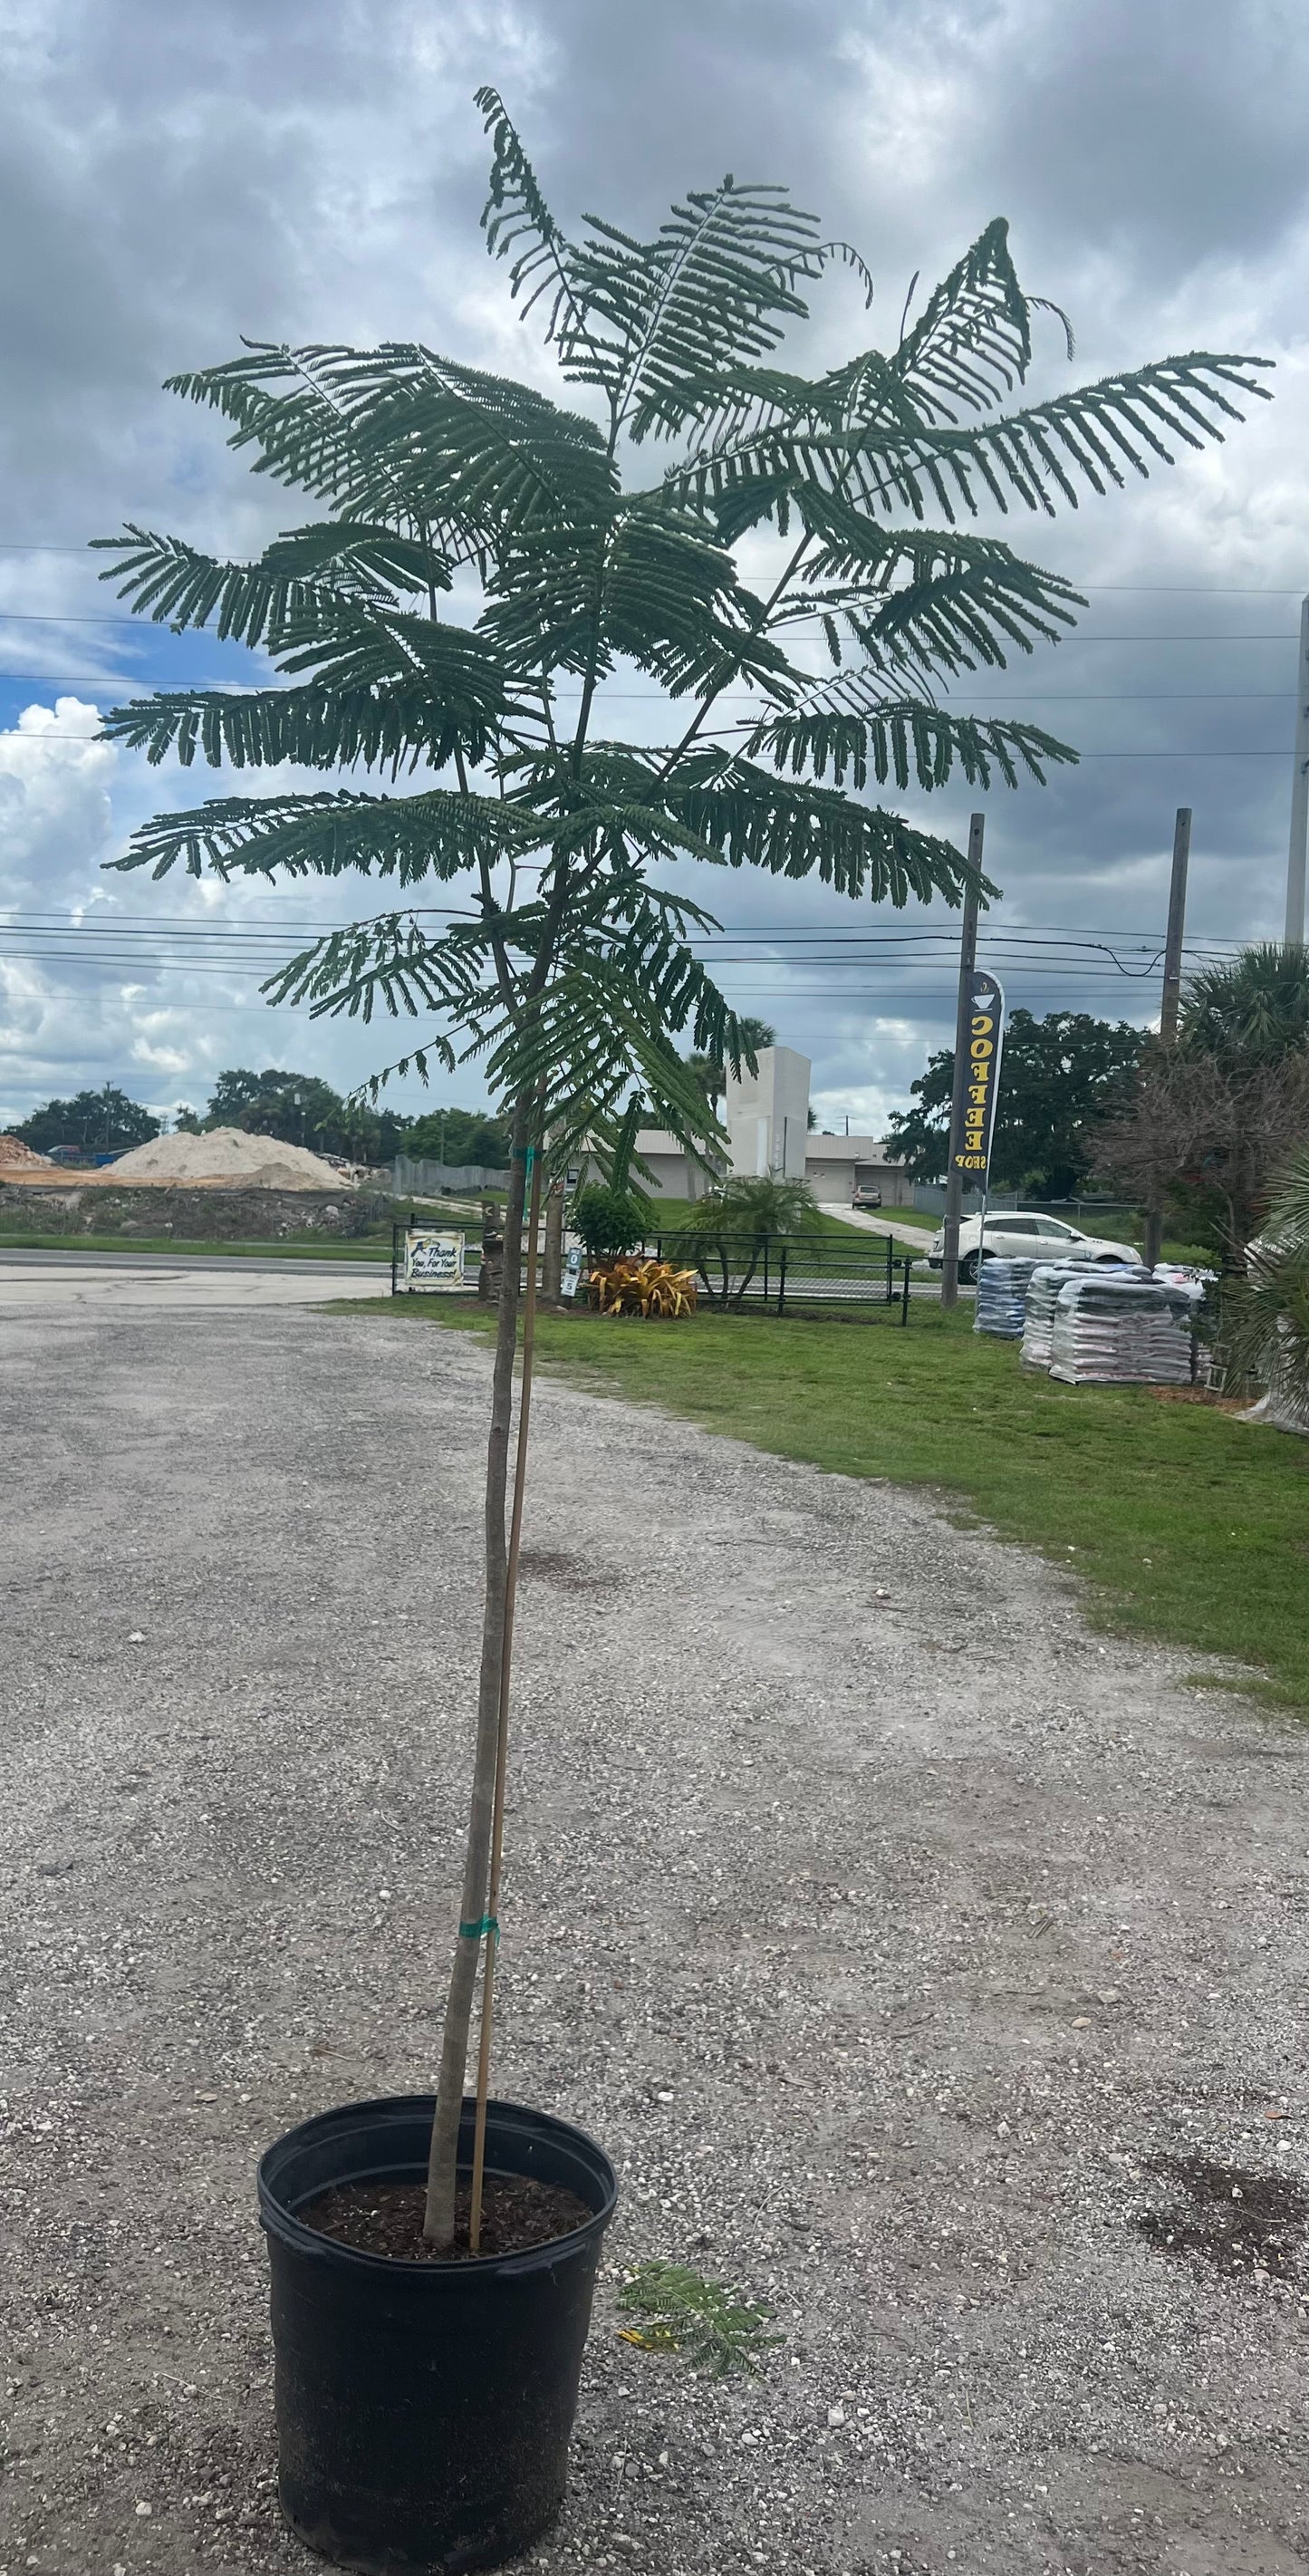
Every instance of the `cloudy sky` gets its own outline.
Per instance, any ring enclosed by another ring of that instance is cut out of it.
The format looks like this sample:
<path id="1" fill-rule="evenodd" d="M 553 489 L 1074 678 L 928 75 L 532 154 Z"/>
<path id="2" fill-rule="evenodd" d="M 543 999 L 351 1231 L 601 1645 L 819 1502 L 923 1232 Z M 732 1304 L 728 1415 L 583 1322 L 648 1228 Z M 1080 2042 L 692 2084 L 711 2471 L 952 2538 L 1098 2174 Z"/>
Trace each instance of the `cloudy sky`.
<path id="1" fill-rule="evenodd" d="M 741 0 L 155 0 L 0 0 L 0 170 L 5 390 L 0 429 L 0 1120 L 48 1096 L 110 1079 L 158 1109 L 203 1100 L 228 1063 L 305 1067 L 347 1087 L 375 1069 L 377 1042 L 259 1004 L 258 977 L 329 906 L 297 886 L 280 895 L 100 872 L 147 813 L 222 791 L 213 774 L 159 769 L 95 741 L 96 713 L 146 682 L 252 679 L 248 655 L 115 618 L 84 542 L 131 519 L 234 553 L 255 549 L 274 525 L 277 497 L 227 452 L 214 421 L 159 390 L 166 372 L 231 356 L 240 338 L 369 342 L 398 336 L 550 385 L 550 365 L 480 245 L 486 154 L 472 89 L 491 79 L 507 97 L 561 221 L 595 207 L 634 231 L 653 227 L 670 198 L 722 174 L 779 179 L 866 253 L 878 285 L 871 317 L 842 282 L 823 286 L 790 361 L 813 373 L 872 340 L 893 345 L 910 276 L 938 277 L 993 214 L 1007 214 L 1024 283 L 1068 309 L 1078 337 L 1072 370 L 1051 324 L 1033 381 L 1037 393 L 1195 347 L 1274 358 L 1274 392 L 1222 446 L 1057 520 L 1008 524 L 1011 541 L 1074 579 L 1090 599 L 1075 639 L 978 684 L 971 702 L 1044 722 L 1085 755 L 1056 785 L 987 796 L 987 868 L 1004 890 L 991 949 L 1015 1002 L 1148 1020 L 1155 1008 L 1174 809 L 1195 810 L 1188 936 L 1196 955 L 1282 926 L 1299 597 L 1309 586 L 1309 20 L 1287 0 Z M 949 914 L 873 922 L 811 890 L 731 879 L 708 892 L 725 926 L 723 984 L 809 1056 L 822 1123 L 877 1127 L 951 1028 Z M 913 807 L 918 818 L 962 838 L 972 797 L 965 787 Z M 473 1076 L 442 1088 L 473 1103 Z"/>

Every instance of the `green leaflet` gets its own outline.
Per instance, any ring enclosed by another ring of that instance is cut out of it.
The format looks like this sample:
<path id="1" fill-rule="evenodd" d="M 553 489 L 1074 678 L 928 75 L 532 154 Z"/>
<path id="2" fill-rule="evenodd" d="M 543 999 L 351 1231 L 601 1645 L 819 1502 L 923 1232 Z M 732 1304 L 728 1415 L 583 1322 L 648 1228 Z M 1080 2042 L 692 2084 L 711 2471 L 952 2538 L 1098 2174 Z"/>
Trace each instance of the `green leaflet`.
<path id="1" fill-rule="evenodd" d="M 688 2266 L 654 2259 L 641 2264 L 617 2296 L 620 2309 L 643 2320 L 640 2327 L 626 2330 L 623 2339 L 643 2350 L 680 2353 L 711 2377 L 725 2377 L 738 2370 L 756 2375 L 763 2352 L 785 2340 L 767 2331 L 770 2312 L 764 2305 L 747 2300 L 740 2291 L 706 2279 Z"/>

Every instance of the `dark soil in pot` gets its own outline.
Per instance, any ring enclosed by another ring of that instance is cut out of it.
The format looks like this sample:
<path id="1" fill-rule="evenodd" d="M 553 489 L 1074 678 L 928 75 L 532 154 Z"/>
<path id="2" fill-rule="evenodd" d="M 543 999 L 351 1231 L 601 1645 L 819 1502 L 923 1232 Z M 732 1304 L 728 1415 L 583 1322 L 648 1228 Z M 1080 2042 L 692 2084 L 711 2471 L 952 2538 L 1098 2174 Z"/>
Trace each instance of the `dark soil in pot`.
<path id="1" fill-rule="evenodd" d="M 297 2212 L 304 2226 L 358 2250 L 409 2261 L 470 2260 L 471 2176 L 460 2179 L 456 2192 L 455 2238 L 452 2250 L 437 2249 L 422 2233 L 427 2190 L 424 2182 L 355 2182 L 329 2190 Z M 570 2190 L 522 2176 L 493 2173 L 484 2177 L 479 2257 L 494 2256 L 546 2244 L 575 2232 L 592 2217 L 591 2209 Z"/>

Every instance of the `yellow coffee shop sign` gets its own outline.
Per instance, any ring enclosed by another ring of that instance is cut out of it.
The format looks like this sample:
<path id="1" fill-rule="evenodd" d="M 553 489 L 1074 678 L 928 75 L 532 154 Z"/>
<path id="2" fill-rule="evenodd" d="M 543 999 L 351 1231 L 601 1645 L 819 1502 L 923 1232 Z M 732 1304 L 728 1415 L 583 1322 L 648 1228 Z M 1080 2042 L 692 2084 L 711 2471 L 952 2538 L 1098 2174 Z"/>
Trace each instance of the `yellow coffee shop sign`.
<path id="1" fill-rule="evenodd" d="M 967 1026 L 968 1062 L 962 1149 L 953 1156 L 955 1165 L 966 1177 L 968 1187 L 987 1190 L 1000 1072 L 1005 1001 L 1003 991 L 995 976 L 977 968 L 969 979 Z"/>

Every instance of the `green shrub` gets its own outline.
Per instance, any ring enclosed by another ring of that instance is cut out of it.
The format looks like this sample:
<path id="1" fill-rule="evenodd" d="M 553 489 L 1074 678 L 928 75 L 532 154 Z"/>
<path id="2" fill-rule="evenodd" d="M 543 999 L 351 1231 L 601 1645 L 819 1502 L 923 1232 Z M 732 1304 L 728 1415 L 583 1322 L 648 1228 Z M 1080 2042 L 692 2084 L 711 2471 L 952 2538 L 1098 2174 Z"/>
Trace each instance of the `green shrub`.
<path id="1" fill-rule="evenodd" d="M 642 1242 L 651 1222 L 650 1204 L 641 1193 L 593 1183 L 582 1188 L 573 1199 L 570 1215 L 571 1226 L 581 1237 L 589 1257 L 604 1255 L 620 1256 Z"/>

